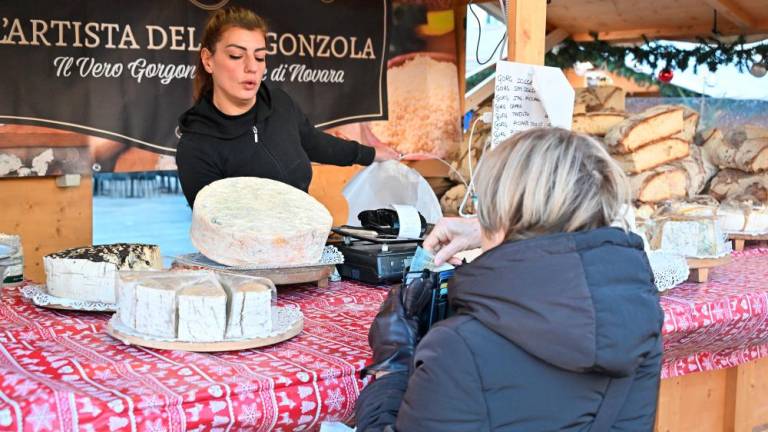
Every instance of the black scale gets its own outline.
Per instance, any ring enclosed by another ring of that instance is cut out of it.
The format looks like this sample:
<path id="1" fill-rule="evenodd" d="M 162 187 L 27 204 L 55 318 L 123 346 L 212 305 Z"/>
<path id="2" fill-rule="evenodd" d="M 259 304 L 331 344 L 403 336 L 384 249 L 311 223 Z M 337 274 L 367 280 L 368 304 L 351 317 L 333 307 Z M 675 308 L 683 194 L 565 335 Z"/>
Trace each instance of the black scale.
<path id="1" fill-rule="evenodd" d="M 417 246 L 421 243 L 422 239 L 400 239 L 390 235 L 383 235 L 371 230 L 346 226 L 332 228 L 332 231 L 342 237 L 341 243 L 335 245 L 344 256 L 344 264 L 337 265 L 342 277 L 370 284 L 384 284 L 401 282 L 404 270 L 409 267 Z"/>

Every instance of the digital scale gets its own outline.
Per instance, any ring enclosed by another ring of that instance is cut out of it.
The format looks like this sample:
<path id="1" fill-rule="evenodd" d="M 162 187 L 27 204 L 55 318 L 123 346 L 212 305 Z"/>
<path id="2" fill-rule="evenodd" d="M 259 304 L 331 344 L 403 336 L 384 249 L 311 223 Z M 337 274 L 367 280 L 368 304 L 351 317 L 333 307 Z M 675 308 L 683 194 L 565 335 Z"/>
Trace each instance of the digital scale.
<path id="1" fill-rule="evenodd" d="M 404 271 L 409 267 L 417 246 L 421 243 L 422 239 L 402 239 L 389 235 L 382 235 L 374 231 L 355 227 L 343 226 L 332 228 L 332 231 L 342 237 L 341 243 L 335 245 L 344 256 L 344 263 L 337 266 L 342 277 L 370 284 L 385 284 L 396 283 L 402 280 Z"/>

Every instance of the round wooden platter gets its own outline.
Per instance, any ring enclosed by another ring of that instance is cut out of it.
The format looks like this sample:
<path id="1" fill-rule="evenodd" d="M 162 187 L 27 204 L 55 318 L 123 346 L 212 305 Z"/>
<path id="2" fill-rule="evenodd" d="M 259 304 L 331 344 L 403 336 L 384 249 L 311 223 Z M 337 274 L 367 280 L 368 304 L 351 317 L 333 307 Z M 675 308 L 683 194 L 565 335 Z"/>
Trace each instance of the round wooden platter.
<path id="1" fill-rule="evenodd" d="M 176 261 L 173 266 L 177 268 L 198 269 L 210 270 L 215 272 L 219 272 L 241 274 L 252 276 L 263 277 L 271 280 L 276 285 L 286 285 L 316 282 L 318 287 L 327 287 L 330 274 L 331 274 L 336 264 L 321 265 L 317 265 L 302 267 L 275 269 L 263 269 L 243 270 L 234 268 L 232 269 L 225 269 L 210 267 L 193 263 L 183 262 Z"/>
<path id="2" fill-rule="evenodd" d="M 699 283 L 708 281 L 709 271 L 712 268 L 729 264 L 732 260 L 730 254 L 719 258 L 687 258 L 687 261 L 690 271 L 688 280 L 692 282 L 697 282 Z"/>
<path id="3" fill-rule="evenodd" d="M 733 249 L 736 251 L 743 251 L 746 241 L 768 241 L 768 233 L 759 235 L 754 235 L 739 233 L 729 233 L 727 238 L 733 241 Z"/>
<path id="4" fill-rule="evenodd" d="M 175 350 L 195 352 L 217 352 L 242 350 L 267 346 L 288 340 L 299 334 L 303 329 L 304 318 L 302 316 L 289 328 L 278 336 L 262 338 L 256 338 L 232 341 L 210 342 L 201 342 L 163 341 L 144 338 L 124 333 L 114 328 L 111 319 L 108 323 L 106 331 L 109 335 L 127 344 L 140 346 L 148 348 L 167 350 Z"/>
<path id="5" fill-rule="evenodd" d="M 269 279 L 276 285 L 286 285 L 303 283 L 316 282 L 319 287 L 326 287 L 328 284 L 328 279 L 333 269 L 334 265 L 325 265 L 323 266 L 316 266 L 280 269 L 250 270 L 241 270 L 237 271 L 225 270 L 221 271 L 233 272 L 262 277 Z"/>

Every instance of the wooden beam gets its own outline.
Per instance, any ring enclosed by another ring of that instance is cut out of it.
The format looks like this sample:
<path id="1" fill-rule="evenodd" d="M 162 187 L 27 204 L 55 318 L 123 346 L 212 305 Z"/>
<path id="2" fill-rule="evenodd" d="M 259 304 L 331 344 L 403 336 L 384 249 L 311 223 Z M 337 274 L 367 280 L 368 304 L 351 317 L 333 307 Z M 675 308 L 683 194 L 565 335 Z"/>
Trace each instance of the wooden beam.
<path id="1" fill-rule="evenodd" d="M 559 44 L 571 35 L 569 32 L 561 28 L 557 28 L 546 35 L 545 42 L 545 53 L 551 51 L 553 47 Z"/>
<path id="2" fill-rule="evenodd" d="M 477 109 L 483 101 L 492 96 L 495 90 L 495 74 L 488 77 L 479 84 L 466 93 L 464 104 L 464 112 Z"/>
<path id="3" fill-rule="evenodd" d="M 546 14 L 547 0 L 507 0 L 508 51 L 508 58 L 512 61 L 523 63 L 542 65 L 544 61 L 546 25 Z"/>
<path id="4" fill-rule="evenodd" d="M 741 28 L 749 28 L 755 25 L 753 18 L 736 3 L 732 0 L 705 0 L 705 2 L 715 9 L 718 13 L 722 15 L 729 21 Z"/>
<path id="5" fill-rule="evenodd" d="M 681 39 L 710 36 L 712 32 L 711 26 L 696 25 L 698 26 L 680 26 L 668 28 L 645 28 L 625 30 L 605 31 L 597 32 L 598 40 L 619 42 L 642 41 L 643 35 L 651 39 L 666 38 Z M 753 27 L 744 30 L 743 34 L 756 34 L 768 32 L 768 22 L 764 23 L 759 23 Z M 594 40 L 593 34 L 588 33 L 575 33 L 570 36 L 576 41 L 585 42 Z M 728 35 L 730 31 L 723 31 L 724 35 Z"/>

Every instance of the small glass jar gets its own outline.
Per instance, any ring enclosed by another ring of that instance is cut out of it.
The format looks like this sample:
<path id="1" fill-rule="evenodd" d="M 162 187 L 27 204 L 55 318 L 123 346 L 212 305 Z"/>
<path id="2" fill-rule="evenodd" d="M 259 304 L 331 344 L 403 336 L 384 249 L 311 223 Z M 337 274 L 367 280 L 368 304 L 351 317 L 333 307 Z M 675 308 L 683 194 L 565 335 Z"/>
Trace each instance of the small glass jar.
<path id="1" fill-rule="evenodd" d="M 14 262 L 14 258 L 13 258 L 16 253 L 16 249 L 12 248 L 11 246 L 0 244 L 0 288 L 4 287 L 4 281 L 7 275 L 7 274 Z"/>

